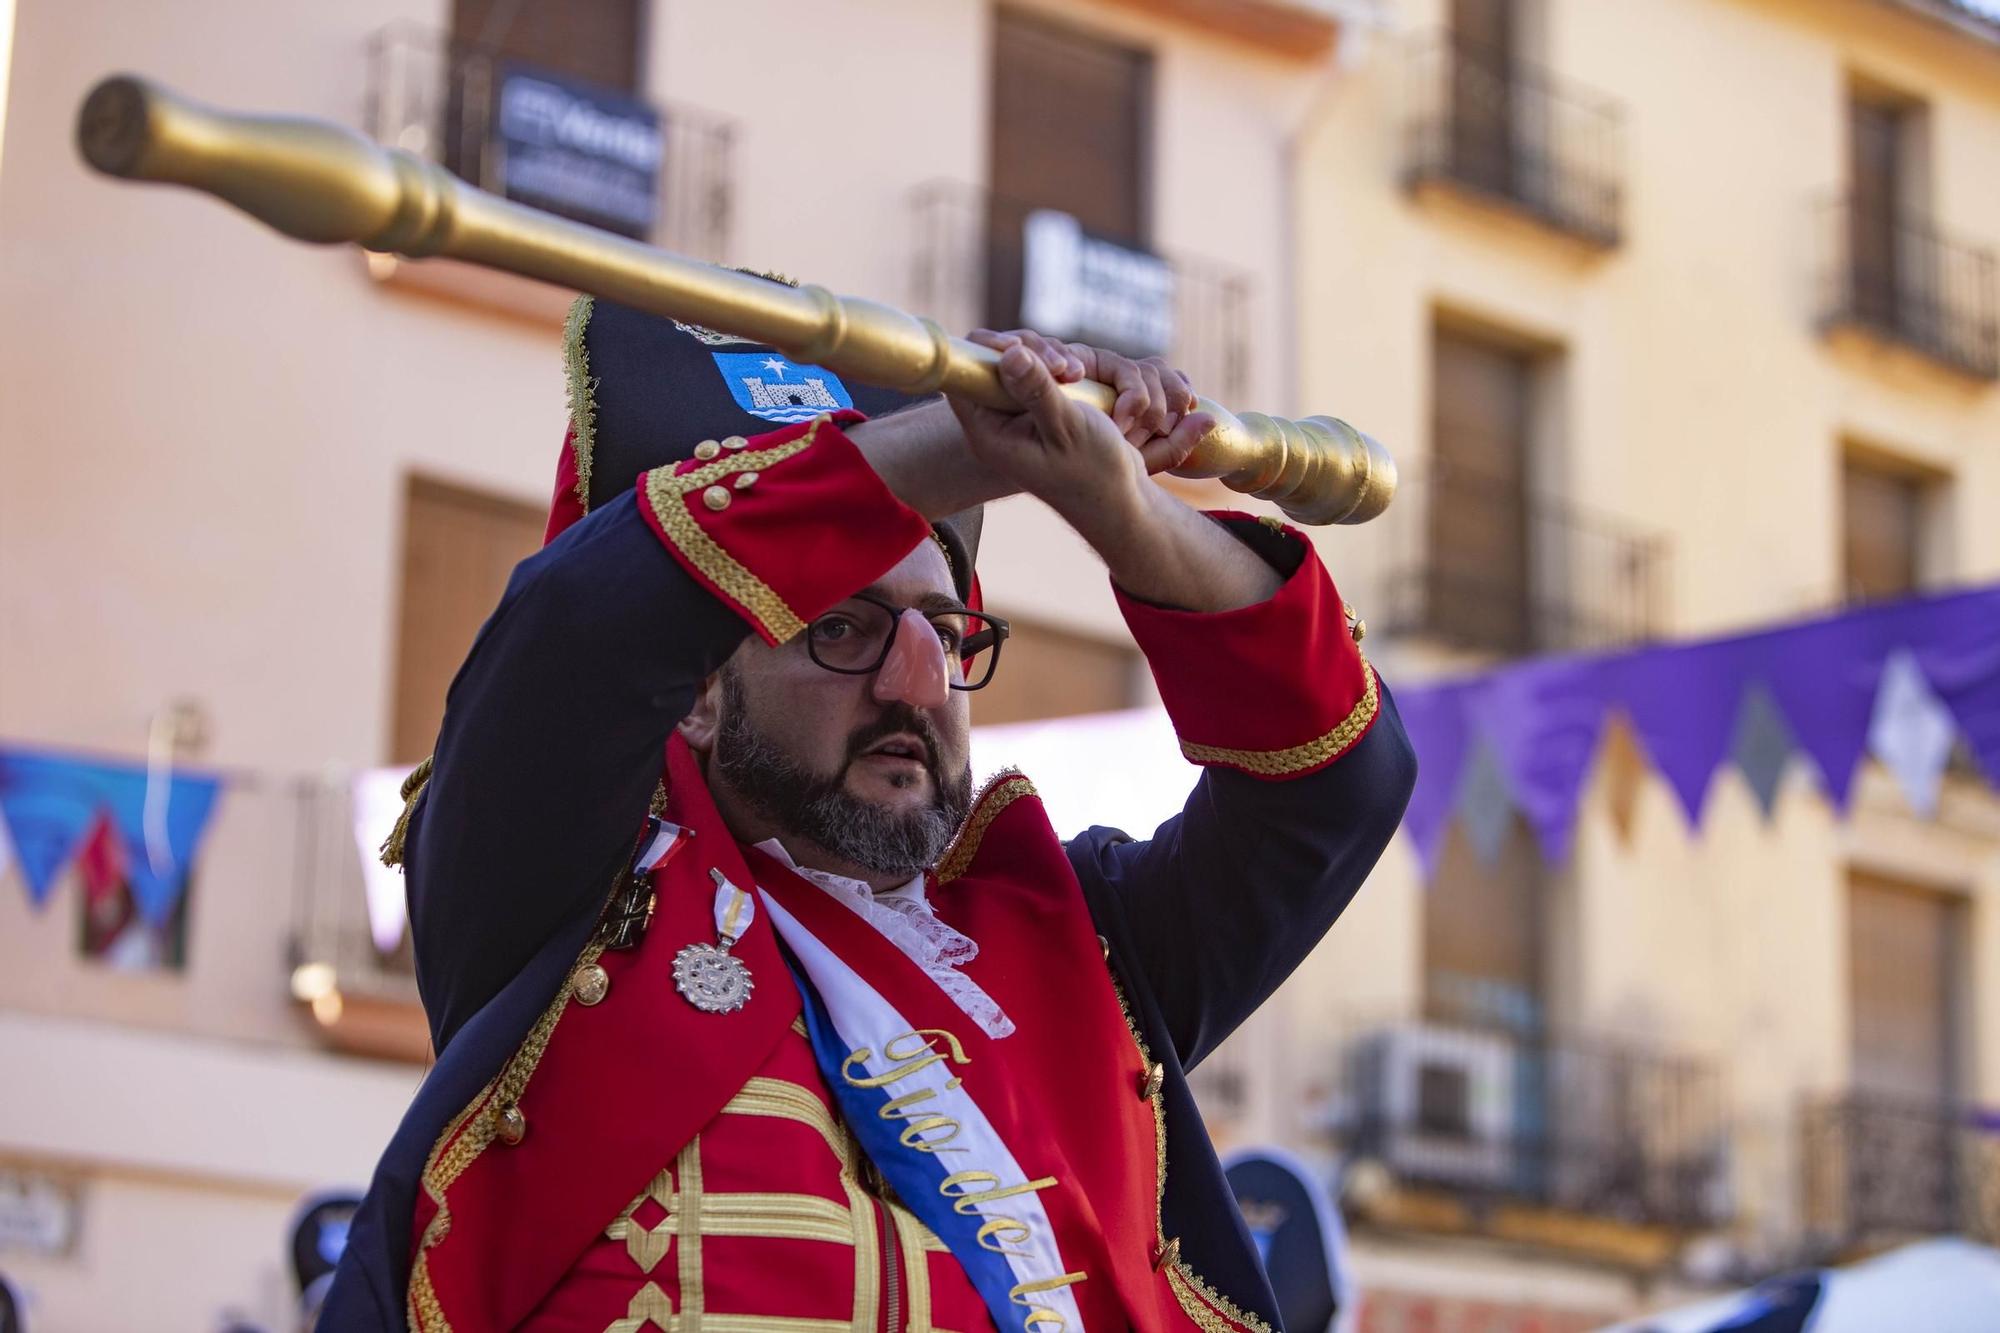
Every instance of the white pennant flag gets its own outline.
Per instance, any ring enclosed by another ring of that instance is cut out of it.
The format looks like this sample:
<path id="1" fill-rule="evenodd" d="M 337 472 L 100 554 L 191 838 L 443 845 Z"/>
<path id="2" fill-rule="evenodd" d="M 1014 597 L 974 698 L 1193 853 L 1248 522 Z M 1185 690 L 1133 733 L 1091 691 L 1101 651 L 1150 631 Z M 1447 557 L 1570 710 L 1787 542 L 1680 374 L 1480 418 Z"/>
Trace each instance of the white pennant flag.
<path id="1" fill-rule="evenodd" d="M 1956 733 L 1955 719 L 1931 687 L 1909 649 L 1897 649 L 1886 660 L 1868 732 L 1869 750 L 1890 772 L 1913 811 L 1926 817 L 1934 816 L 1944 771 L 1949 761 Z"/>

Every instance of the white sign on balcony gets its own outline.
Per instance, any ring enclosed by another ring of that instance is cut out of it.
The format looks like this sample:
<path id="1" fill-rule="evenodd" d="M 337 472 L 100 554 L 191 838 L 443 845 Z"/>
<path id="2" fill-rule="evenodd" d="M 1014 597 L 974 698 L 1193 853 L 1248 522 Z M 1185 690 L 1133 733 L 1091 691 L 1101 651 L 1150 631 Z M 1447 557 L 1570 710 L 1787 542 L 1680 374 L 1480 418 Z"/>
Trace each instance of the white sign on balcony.
<path id="1" fill-rule="evenodd" d="M 1165 355 L 1174 336 L 1174 274 L 1162 257 L 1087 235 L 1076 218 L 1064 212 L 1043 209 L 1028 214 L 1024 234 L 1024 277 L 1021 307 L 1023 324 L 1051 336 L 1109 347 L 1134 356 Z"/>
<path id="2" fill-rule="evenodd" d="M 503 69 L 499 91 L 497 133 L 504 193 L 511 199 L 638 238 L 648 238 L 656 221 L 663 138 L 656 109 L 618 93 L 556 78 L 538 70 Z"/>

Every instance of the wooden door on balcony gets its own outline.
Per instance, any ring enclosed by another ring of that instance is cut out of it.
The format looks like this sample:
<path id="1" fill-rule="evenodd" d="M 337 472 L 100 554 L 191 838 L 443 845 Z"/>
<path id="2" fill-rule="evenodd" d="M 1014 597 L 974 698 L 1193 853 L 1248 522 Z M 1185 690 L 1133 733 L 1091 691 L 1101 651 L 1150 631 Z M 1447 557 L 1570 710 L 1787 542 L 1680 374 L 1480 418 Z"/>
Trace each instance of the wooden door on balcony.
<path id="1" fill-rule="evenodd" d="M 1849 931 L 1852 1084 L 1858 1093 L 1941 1109 L 1958 1091 L 1956 1060 L 1960 1036 L 1961 943 L 1965 924 L 1962 903 L 1955 898 L 1857 870 L 1850 876 Z"/>
<path id="2" fill-rule="evenodd" d="M 1849 882 L 1850 1092 L 1843 1108 L 1842 1160 L 1848 1231 L 1858 1239 L 1875 1234 L 1915 1234 L 1954 1230 L 1961 1224 L 1962 1182 L 1959 1174 L 1958 1057 L 1961 1042 L 1962 966 L 1965 916 L 1963 900 L 1858 870 Z"/>
<path id="3" fill-rule="evenodd" d="M 1904 153 L 1908 130 L 1907 108 L 1874 98 L 1851 96 L 1849 104 L 1850 141 L 1849 276 L 1855 313 L 1865 321 L 1893 331 L 1899 326 L 1901 295 L 1898 279 L 1898 235 L 1904 195 L 1907 187 Z"/>
<path id="4" fill-rule="evenodd" d="M 442 158 L 449 171 L 485 188 L 494 188 L 500 166 L 492 142 L 499 92 L 499 67 L 517 63 L 620 92 L 635 92 L 639 86 L 644 0 L 452 0 L 448 76 Z"/>
<path id="5" fill-rule="evenodd" d="M 1088 233 L 1141 248 L 1149 240 L 1148 175 L 1152 65 L 1151 53 L 1099 39 L 1071 28 L 1002 8 L 995 16 L 989 167 L 987 318 L 996 328 L 1018 327 L 1023 271 L 1022 231 L 1028 212 L 1049 207 L 1074 215 Z"/>
<path id="6" fill-rule="evenodd" d="M 1477 187 L 1511 198 L 1515 184 L 1515 67 L 1518 51 L 1518 17 L 1515 0 L 1452 0 L 1450 11 L 1449 108 L 1451 174 Z"/>
<path id="7" fill-rule="evenodd" d="M 1483 862 L 1463 829 L 1455 823 L 1448 831 L 1422 906 L 1423 1003 L 1427 1021 L 1502 1031 L 1525 1040 L 1540 1036 L 1545 1025 L 1544 950 L 1547 871 L 1539 848 L 1525 821 L 1516 816 L 1494 862 Z"/>
<path id="8" fill-rule="evenodd" d="M 391 762 L 415 763 L 431 753 L 442 717 L 446 691 L 481 626 L 497 605 L 515 564 L 540 547 L 546 516 L 540 507 L 415 476 L 408 485 Z"/>
<path id="9" fill-rule="evenodd" d="M 452 33 L 454 44 L 467 53 L 536 66 L 549 72 L 624 92 L 637 91 L 643 45 L 643 0 L 452 0 Z"/>
<path id="10" fill-rule="evenodd" d="M 1522 654 L 1534 648 L 1530 593 L 1530 548 L 1528 506 L 1529 441 L 1533 361 L 1521 353 L 1440 328 L 1434 338 L 1433 464 L 1430 478 L 1424 588 L 1426 629 L 1435 637 L 1467 647 L 1504 654 Z"/>

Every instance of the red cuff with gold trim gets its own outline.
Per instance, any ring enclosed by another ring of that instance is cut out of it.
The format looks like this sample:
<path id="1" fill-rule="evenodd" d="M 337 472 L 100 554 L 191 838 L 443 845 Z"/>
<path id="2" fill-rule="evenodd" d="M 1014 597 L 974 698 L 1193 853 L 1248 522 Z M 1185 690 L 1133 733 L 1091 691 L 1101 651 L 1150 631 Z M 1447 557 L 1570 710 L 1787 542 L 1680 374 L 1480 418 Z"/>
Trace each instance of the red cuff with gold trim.
<path id="1" fill-rule="evenodd" d="M 930 524 L 891 492 L 839 426 L 864 420 L 860 413 L 847 411 L 751 438 L 704 443 L 692 459 L 642 475 L 636 490 L 641 512 L 665 545 L 695 579 L 733 607 L 767 643 L 782 643 L 801 631 L 809 621 L 884 574 L 930 534 Z"/>
<path id="2" fill-rule="evenodd" d="M 1318 770 L 1341 756 L 1365 735 L 1378 713 L 1379 695 L 1375 677 L 1350 632 L 1341 598 L 1307 538 L 1288 526 L 1235 513 L 1210 514 L 1281 572 L 1292 569 L 1278 591 L 1265 602 L 1217 614 L 1170 610 L 1137 600 L 1113 586 L 1128 626 L 1146 656 L 1185 755 L 1191 762 L 1232 768 L 1265 779 L 1293 778 Z"/>

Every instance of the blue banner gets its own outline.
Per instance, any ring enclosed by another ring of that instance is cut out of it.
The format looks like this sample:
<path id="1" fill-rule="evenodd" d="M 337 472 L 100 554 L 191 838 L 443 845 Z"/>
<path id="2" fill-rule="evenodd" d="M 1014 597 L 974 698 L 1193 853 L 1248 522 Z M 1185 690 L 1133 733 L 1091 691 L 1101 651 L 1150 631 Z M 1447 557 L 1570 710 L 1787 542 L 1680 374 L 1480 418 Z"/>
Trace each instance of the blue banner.
<path id="1" fill-rule="evenodd" d="M 149 924 L 161 925 L 172 915 L 209 822 L 220 788 L 219 778 L 169 768 L 149 775 L 146 767 L 36 751 L 0 749 L 0 810 L 32 903 L 39 908 L 100 819 L 107 819 L 126 850 L 126 873 L 136 909 Z"/>

